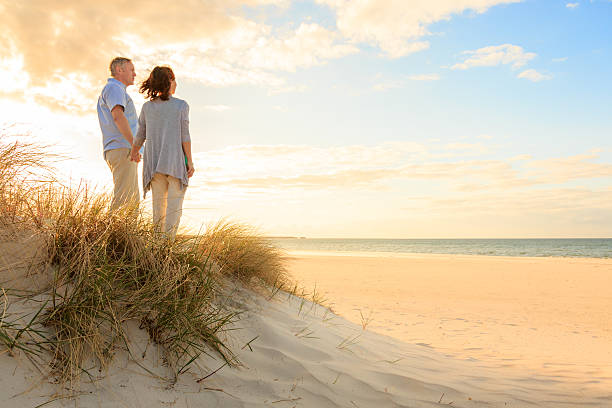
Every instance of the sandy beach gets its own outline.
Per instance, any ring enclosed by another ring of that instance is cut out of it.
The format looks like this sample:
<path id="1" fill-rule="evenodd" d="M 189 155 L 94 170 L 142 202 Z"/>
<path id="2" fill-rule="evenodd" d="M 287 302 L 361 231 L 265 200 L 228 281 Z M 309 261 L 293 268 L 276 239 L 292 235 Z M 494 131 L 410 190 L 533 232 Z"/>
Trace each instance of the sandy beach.
<path id="1" fill-rule="evenodd" d="M 128 350 L 119 350 L 111 367 L 81 382 L 75 399 L 68 398 L 49 377 L 42 376 L 23 354 L 0 353 L 0 406 L 97 407 L 358 407 L 545 407 L 556 408 L 609 407 L 612 400 L 610 366 L 609 296 L 605 297 L 611 262 L 599 260 L 517 259 L 445 256 L 413 256 L 409 257 L 292 255 L 289 265 L 292 273 L 307 285 L 317 283 L 317 291 L 325 292 L 339 315 L 318 304 L 279 291 L 271 300 L 240 286 L 228 287 L 236 309 L 242 311 L 241 318 L 232 325 L 226 339 L 241 361 L 238 367 L 228 367 L 215 355 L 199 357 L 192 368 L 174 380 L 160 350 L 134 320 L 127 323 Z M 13 299 L 12 310 L 25 312 L 33 304 Z M 373 319 L 364 331 L 357 307 L 364 313 L 372 312 Z"/>
<path id="2" fill-rule="evenodd" d="M 572 385 L 586 393 L 612 390 L 612 260 L 579 258 L 533 258 L 416 254 L 412 255 L 291 252 L 290 272 L 308 290 L 315 288 L 339 314 L 358 324 L 370 318 L 367 329 L 388 335 L 408 343 L 435 350 L 445 355 L 514 374 L 521 373 L 543 376 L 555 384 Z"/>

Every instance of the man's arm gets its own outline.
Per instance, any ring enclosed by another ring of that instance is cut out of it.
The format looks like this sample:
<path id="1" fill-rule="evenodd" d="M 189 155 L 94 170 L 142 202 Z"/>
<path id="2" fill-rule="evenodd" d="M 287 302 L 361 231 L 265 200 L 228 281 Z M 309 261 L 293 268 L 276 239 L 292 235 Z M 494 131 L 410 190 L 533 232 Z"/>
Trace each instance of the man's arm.
<path id="1" fill-rule="evenodd" d="M 111 112 L 114 122 L 120 132 L 128 142 L 132 145 L 133 143 L 133 137 L 132 132 L 130 128 L 129 123 L 124 113 L 124 109 L 122 105 L 117 105 L 113 107 Z"/>

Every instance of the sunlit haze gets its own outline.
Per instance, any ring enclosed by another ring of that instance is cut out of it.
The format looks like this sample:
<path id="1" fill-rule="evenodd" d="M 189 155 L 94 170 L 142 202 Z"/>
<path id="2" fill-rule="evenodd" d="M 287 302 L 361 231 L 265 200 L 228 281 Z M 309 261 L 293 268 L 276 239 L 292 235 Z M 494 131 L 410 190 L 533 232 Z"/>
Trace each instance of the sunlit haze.
<path id="1" fill-rule="evenodd" d="M 581 1 L 453 0 L 402 1 L 386 0 L 262 0 L 90 1 L 0 0 L 0 99 L 2 139 L 37 141 L 70 158 L 56 163 L 63 182 L 77 184 L 82 180 L 110 192 L 112 176 L 102 156 L 102 139 L 95 110 L 98 95 L 107 79 L 109 62 L 117 55 L 133 59 L 139 84 L 155 65 L 171 65 L 178 81 L 176 96 L 189 102 L 195 173 L 186 194 L 182 224 L 193 230 L 224 217 L 254 225 L 269 236 L 406 238 L 611 237 L 612 225 L 612 2 L 604 0 Z M 139 111 L 145 100 L 135 85 L 127 88 Z"/>

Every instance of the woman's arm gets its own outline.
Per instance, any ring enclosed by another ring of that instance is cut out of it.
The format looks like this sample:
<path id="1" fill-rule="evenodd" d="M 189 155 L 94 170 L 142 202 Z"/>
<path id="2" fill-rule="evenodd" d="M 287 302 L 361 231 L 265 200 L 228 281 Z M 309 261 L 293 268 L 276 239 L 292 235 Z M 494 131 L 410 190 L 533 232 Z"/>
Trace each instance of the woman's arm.
<path id="1" fill-rule="evenodd" d="M 189 107 L 186 102 L 181 112 L 181 139 L 183 151 L 187 162 L 187 173 L 188 177 L 192 177 L 195 171 L 192 158 L 191 147 L 191 141 L 189 129 Z"/>
<path id="2" fill-rule="evenodd" d="M 188 177 L 192 177 L 195 171 L 192 158 L 191 147 L 191 142 L 183 142 L 182 145 L 183 151 L 187 160 L 187 173 Z"/>

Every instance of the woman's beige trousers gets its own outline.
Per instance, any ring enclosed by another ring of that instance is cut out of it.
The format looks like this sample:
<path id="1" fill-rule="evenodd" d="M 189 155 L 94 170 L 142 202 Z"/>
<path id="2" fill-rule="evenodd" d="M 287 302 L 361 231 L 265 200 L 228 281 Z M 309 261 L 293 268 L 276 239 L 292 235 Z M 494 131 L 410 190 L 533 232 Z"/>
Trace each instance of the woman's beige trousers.
<path id="1" fill-rule="evenodd" d="M 151 182 L 152 198 L 153 220 L 161 232 L 164 232 L 173 238 L 176 234 L 182 213 L 182 208 L 184 197 L 186 190 L 186 186 L 182 186 L 181 180 L 171 176 L 159 173 L 155 173 Z"/>

